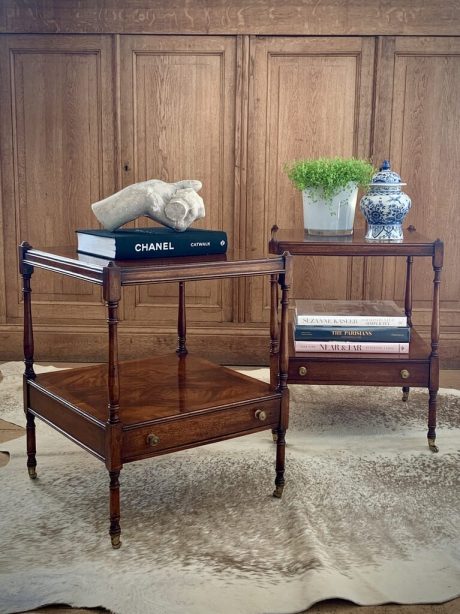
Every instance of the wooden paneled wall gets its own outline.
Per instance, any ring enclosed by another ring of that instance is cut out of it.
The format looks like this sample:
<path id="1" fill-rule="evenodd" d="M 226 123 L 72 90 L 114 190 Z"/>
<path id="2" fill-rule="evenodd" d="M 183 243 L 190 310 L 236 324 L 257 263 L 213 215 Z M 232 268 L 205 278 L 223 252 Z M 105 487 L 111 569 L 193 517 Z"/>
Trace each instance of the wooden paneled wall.
<path id="1" fill-rule="evenodd" d="M 7 0 L 0 5 L 0 220 L 3 232 L 0 253 L 0 360 L 21 358 L 21 290 L 17 271 L 16 246 L 23 239 L 42 249 L 73 242 L 76 227 L 97 227 L 89 204 L 129 184 L 154 177 L 169 181 L 199 177 L 207 214 L 199 225 L 226 229 L 235 252 L 243 257 L 265 255 L 271 224 L 290 228 L 302 223 L 300 194 L 291 187 L 282 168 L 286 162 L 302 156 L 353 155 L 372 159 L 375 164 L 388 157 L 406 182 L 413 205 L 407 221 L 423 234 L 444 239 L 446 254 L 441 291 L 441 354 L 443 367 L 460 367 L 460 278 L 455 270 L 460 254 L 457 168 L 460 164 L 460 35 L 460 5 L 456 2 L 349 1 L 328 3 L 222 0 L 194 7 L 184 0 L 173 5 L 135 0 L 73 3 Z M 187 287 L 190 349 L 228 363 L 261 364 L 267 357 L 268 288 L 256 281 L 194 283 Z M 43 360 L 105 360 L 105 313 L 99 289 L 37 271 L 33 279 L 33 291 L 37 357 Z M 402 298 L 403 263 L 390 259 L 298 258 L 295 265 L 294 296 L 340 298 Z M 123 358 L 174 349 L 177 287 L 128 288 L 122 301 L 120 334 Z M 428 339 L 432 275 L 430 263 L 414 263 L 414 320 Z M 358 212 L 355 227 L 365 226 Z"/>
<path id="2" fill-rule="evenodd" d="M 188 0 L 177 0 L 173 2 L 153 0 L 3 0 L 0 4 L 0 32 L 87 33 L 165 34 L 274 35 L 422 35 L 455 36 L 459 33 L 460 7 L 457 0 L 321 0 L 203 0 L 195 2 Z"/>

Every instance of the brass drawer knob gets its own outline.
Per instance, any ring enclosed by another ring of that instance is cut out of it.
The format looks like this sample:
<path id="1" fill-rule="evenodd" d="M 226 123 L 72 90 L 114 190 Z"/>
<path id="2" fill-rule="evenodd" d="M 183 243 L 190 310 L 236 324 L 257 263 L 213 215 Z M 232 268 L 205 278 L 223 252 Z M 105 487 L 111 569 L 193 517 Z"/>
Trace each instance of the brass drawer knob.
<path id="1" fill-rule="evenodd" d="M 299 366 L 298 372 L 300 376 L 305 376 L 307 373 L 307 368 L 305 366 L 301 366 L 300 368 Z"/>
<path id="2" fill-rule="evenodd" d="M 148 435 L 146 439 L 147 444 L 151 447 L 154 447 L 159 444 L 160 440 L 159 436 L 156 435 L 152 433 Z"/>
<path id="3" fill-rule="evenodd" d="M 400 374 L 403 379 L 405 379 L 409 378 L 410 374 L 410 372 L 406 369 L 404 369 L 400 371 Z"/>
<path id="4" fill-rule="evenodd" d="M 265 411 L 260 409 L 257 409 L 255 412 L 255 418 L 261 421 L 265 421 L 267 419 L 267 415 Z"/>

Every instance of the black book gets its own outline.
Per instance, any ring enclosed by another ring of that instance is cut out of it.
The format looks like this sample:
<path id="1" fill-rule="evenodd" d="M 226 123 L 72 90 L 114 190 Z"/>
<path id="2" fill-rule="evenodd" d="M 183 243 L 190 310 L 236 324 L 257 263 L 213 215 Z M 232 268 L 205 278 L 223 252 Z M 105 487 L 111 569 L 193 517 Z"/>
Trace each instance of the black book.
<path id="1" fill-rule="evenodd" d="M 227 237 L 226 232 L 218 230 L 196 229 L 190 229 L 180 232 L 164 227 L 148 227 L 146 228 L 125 228 L 113 231 L 89 229 L 82 229 L 76 230 L 77 238 L 77 251 L 79 252 L 111 259 L 121 259 L 166 258 L 178 256 L 190 256 L 227 253 Z"/>

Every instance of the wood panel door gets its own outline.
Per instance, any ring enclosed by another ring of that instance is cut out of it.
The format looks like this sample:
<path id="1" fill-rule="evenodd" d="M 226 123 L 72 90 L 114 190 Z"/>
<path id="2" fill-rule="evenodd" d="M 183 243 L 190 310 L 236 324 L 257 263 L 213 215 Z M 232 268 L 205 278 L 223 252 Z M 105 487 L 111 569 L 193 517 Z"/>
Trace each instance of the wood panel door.
<path id="1" fill-rule="evenodd" d="M 192 225 L 198 228 L 222 229 L 227 232 L 230 246 L 237 246 L 238 237 L 234 230 L 236 210 L 234 201 L 235 163 L 236 56 L 236 37 L 122 36 L 120 49 L 123 180 L 124 185 L 151 179 L 159 179 L 170 182 L 186 179 L 199 179 L 203 185 L 201 192 L 206 207 L 206 217 Z M 211 325 L 232 320 L 237 298 L 233 288 L 238 287 L 231 280 L 186 284 L 188 321 Z M 154 325 L 172 325 L 177 317 L 177 289 L 175 285 L 139 287 L 125 294 L 130 321 L 144 321 Z M 136 221 L 137 225 L 150 225 L 146 219 Z"/>
<path id="2" fill-rule="evenodd" d="M 6 303 L 6 323 L 22 322 L 22 299 L 18 273 L 17 244 L 25 239 L 35 247 L 47 249 L 53 246 L 75 244 L 75 228 L 95 226 L 90 204 L 114 192 L 114 151 L 112 61 L 112 46 L 110 36 L 5 36 L 0 39 L 0 63 L 1 77 L 0 106 L 2 110 L 0 118 Z M 77 281 L 41 272 L 35 275 L 33 287 L 34 313 L 36 321 L 76 325 L 96 319 L 100 324 L 104 311 L 99 289 Z"/>
<path id="3" fill-rule="evenodd" d="M 403 188 L 412 197 L 412 206 L 405 223 L 414 225 L 420 233 L 433 238 L 441 238 L 445 244 L 445 258 L 441 289 L 441 358 L 453 365 L 459 365 L 460 317 L 460 277 L 457 272 L 460 259 L 460 241 L 458 233 L 460 223 L 458 171 L 460 164 L 460 38 L 389 37 L 381 39 L 379 44 L 374 157 L 375 161 L 389 158 L 393 167 L 408 185 Z M 414 264 L 413 290 L 415 324 L 429 337 L 431 295 L 433 274 L 431 264 L 424 259 Z M 369 280 L 374 294 L 402 301 L 404 289 L 402 282 L 405 262 L 388 258 L 375 267 Z"/>
<path id="4" fill-rule="evenodd" d="M 288 38 L 252 37 L 251 42 L 250 63 L 248 138 L 247 207 L 247 256 L 258 256 L 266 253 L 271 225 L 276 224 L 281 228 L 303 227 L 301 194 L 292 187 L 283 169 L 285 164 L 295 159 L 325 156 L 353 156 L 369 158 L 372 109 L 373 70 L 375 40 L 370 38 Z M 363 259 L 314 258 L 295 258 L 294 279 L 292 297 L 348 298 L 363 296 Z M 249 321 L 260 321 L 267 318 L 269 303 L 268 294 L 258 281 L 247 283 L 247 312 Z M 357 214 L 355 226 L 364 226 L 364 220 Z"/>

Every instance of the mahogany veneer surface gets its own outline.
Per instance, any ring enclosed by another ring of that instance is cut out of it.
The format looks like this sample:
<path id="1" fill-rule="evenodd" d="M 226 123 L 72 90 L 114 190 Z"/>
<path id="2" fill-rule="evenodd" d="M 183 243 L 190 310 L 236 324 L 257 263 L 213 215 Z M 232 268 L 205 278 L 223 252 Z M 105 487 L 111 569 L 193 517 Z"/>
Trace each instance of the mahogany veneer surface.
<path id="1" fill-rule="evenodd" d="M 207 409 L 273 399 L 279 399 L 281 395 L 273 390 L 269 385 L 224 367 L 218 366 L 204 359 L 189 355 L 182 357 L 173 354 L 147 359 L 121 362 L 119 366 L 120 380 L 120 420 L 125 426 L 173 416 L 179 417 L 196 412 L 201 412 Z M 72 370 L 46 373 L 37 375 L 34 383 L 58 397 L 66 400 L 87 414 L 102 422 L 106 422 L 108 415 L 108 369 L 106 363 Z"/>
<path id="2" fill-rule="evenodd" d="M 378 256 L 401 255 L 431 256 L 433 252 L 433 241 L 423 236 L 416 231 L 405 230 L 403 242 L 375 241 L 365 239 L 365 232 L 361 229 L 354 230 L 351 236 L 321 236 L 309 235 L 301 228 L 295 229 L 278 229 L 269 243 L 269 251 L 273 254 L 278 254 L 287 251 L 296 255 L 327 255 L 331 256 L 348 255 Z"/>

